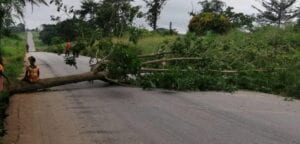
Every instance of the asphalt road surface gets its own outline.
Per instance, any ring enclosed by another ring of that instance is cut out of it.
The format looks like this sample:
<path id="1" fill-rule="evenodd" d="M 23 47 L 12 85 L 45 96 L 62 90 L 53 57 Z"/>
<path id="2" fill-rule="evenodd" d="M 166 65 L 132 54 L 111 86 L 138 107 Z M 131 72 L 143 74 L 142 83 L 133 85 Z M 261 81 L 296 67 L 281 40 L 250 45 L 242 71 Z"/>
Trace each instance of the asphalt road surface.
<path id="1" fill-rule="evenodd" d="M 10 115 L 7 121 L 8 135 L 5 139 L 5 143 L 24 144 L 300 144 L 300 101 L 284 101 L 282 97 L 266 94 L 253 92 L 241 91 L 232 94 L 219 92 L 177 92 L 162 90 L 156 90 L 146 91 L 140 88 L 134 88 L 114 86 L 110 86 L 100 81 L 94 81 L 94 83 L 86 82 L 53 88 L 48 91 L 14 96 L 11 101 L 11 105 L 8 111 Z M 88 58 L 84 57 L 77 59 L 78 65 L 78 69 L 64 64 L 63 57 L 55 54 L 40 52 L 33 52 L 29 54 L 35 56 L 41 69 L 41 77 L 47 77 L 62 76 L 66 75 L 83 73 L 89 71 L 88 62 Z M 29 39 L 29 44 L 33 47 L 32 40 Z"/>

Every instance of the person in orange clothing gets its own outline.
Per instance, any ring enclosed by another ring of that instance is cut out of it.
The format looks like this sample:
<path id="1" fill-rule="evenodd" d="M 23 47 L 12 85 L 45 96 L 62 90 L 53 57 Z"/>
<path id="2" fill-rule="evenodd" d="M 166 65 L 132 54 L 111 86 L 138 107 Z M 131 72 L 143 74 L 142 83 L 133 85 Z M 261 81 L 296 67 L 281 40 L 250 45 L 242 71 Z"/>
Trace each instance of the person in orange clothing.
<path id="1" fill-rule="evenodd" d="M 71 43 L 68 39 L 65 47 L 65 56 L 69 56 L 70 54 L 71 47 Z"/>
<path id="2" fill-rule="evenodd" d="M 31 65 L 27 66 L 25 76 L 23 79 L 23 81 L 26 81 L 30 83 L 36 83 L 39 79 L 40 73 L 39 68 L 35 65 L 36 59 L 32 56 L 31 55 L 28 59 L 28 60 L 30 64 Z"/>
<path id="3" fill-rule="evenodd" d="M 0 91 L 1 93 L 4 89 L 4 77 L 8 82 L 9 84 L 9 80 L 4 73 L 4 66 L 2 57 L 0 55 Z"/>

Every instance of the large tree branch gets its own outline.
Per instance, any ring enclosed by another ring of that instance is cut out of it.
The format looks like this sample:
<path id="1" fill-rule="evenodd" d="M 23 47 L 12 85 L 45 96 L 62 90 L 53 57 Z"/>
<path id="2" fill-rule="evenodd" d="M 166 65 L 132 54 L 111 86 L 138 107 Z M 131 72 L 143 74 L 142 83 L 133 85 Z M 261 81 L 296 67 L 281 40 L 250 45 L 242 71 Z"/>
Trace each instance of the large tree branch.
<path id="1" fill-rule="evenodd" d="M 148 58 L 153 57 L 162 56 L 170 54 L 173 54 L 173 52 L 163 52 L 161 53 L 148 54 L 144 55 L 139 55 L 138 58 Z"/>
<path id="2" fill-rule="evenodd" d="M 173 61 L 188 60 L 203 60 L 203 58 L 195 57 L 183 57 L 179 58 L 167 58 L 156 60 L 147 61 L 142 63 L 143 65 L 150 64 L 160 63 L 164 62 Z"/>
<path id="3" fill-rule="evenodd" d="M 214 70 L 210 69 L 206 71 L 213 72 L 215 72 L 226 73 L 224 74 L 229 73 L 227 74 L 231 73 L 235 73 L 250 72 L 268 72 L 272 71 L 287 70 L 287 68 L 275 68 L 271 69 L 258 69 L 242 70 Z M 162 72 L 167 72 L 172 70 L 170 69 L 165 69 L 149 68 L 142 68 L 141 71 L 145 73 L 149 73 Z M 183 72 L 189 71 L 191 70 L 186 70 L 182 69 L 184 70 L 179 70 Z M 194 71 L 198 71 L 200 70 L 196 70 Z"/>
<path id="4" fill-rule="evenodd" d="M 67 76 L 51 78 L 43 79 L 40 80 L 36 83 L 29 83 L 21 81 L 10 86 L 9 88 L 9 92 L 12 94 L 18 93 L 31 92 L 52 87 L 59 86 L 67 84 L 80 82 L 87 81 L 98 80 L 102 80 L 108 82 L 110 82 L 110 80 L 106 79 L 106 72 L 101 72 L 96 74 L 91 72 L 90 72 L 82 74 Z"/>

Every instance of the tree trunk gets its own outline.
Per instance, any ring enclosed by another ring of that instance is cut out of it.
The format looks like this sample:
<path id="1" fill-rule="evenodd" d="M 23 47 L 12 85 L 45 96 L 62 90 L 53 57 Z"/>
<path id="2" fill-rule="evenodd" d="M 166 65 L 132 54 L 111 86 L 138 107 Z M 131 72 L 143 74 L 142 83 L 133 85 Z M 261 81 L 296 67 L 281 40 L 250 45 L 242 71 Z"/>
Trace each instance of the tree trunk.
<path id="1" fill-rule="evenodd" d="M 153 30 L 156 31 L 157 29 L 158 13 L 156 12 L 158 11 L 154 12 L 153 26 Z"/>
<path id="2" fill-rule="evenodd" d="M 156 53 L 143 55 L 139 55 L 138 58 L 148 58 L 162 56 L 173 54 L 173 52 L 163 52 L 161 53 Z"/>
<path id="3" fill-rule="evenodd" d="M 199 57 L 181 57 L 179 58 L 166 58 L 155 60 L 148 61 L 144 62 L 142 62 L 142 65 L 153 64 L 161 63 L 163 62 L 176 61 L 191 60 L 203 60 L 203 58 Z"/>
<path id="4" fill-rule="evenodd" d="M 9 91 L 10 94 L 23 93 L 27 92 L 31 92 L 35 91 L 52 87 L 59 86 L 67 84 L 75 83 L 79 82 L 97 80 L 102 80 L 106 82 L 110 82 L 110 80 L 106 79 L 106 75 L 107 75 L 105 72 L 101 72 L 96 74 L 91 72 L 90 72 L 82 74 L 61 77 L 49 78 L 39 80 L 37 83 L 31 83 L 20 81 L 10 86 L 8 91 Z"/>

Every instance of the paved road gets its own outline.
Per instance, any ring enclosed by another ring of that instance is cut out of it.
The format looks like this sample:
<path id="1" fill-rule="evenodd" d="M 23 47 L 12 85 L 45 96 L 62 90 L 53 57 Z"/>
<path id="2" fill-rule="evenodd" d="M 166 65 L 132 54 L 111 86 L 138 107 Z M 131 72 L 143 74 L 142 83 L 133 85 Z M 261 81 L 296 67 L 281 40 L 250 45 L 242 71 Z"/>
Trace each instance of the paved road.
<path id="1" fill-rule="evenodd" d="M 9 111 L 11 115 L 8 119 L 8 138 L 6 138 L 6 143 L 27 144 L 145 144 L 300 144 L 300 101 L 295 101 L 291 102 L 283 101 L 282 97 L 259 93 L 242 91 L 233 94 L 217 92 L 176 92 L 160 90 L 145 91 L 139 88 L 135 88 L 111 86 L 96 80 L 93 84 L 87 82 L 54 88 L 47 92 L 19 95 L 14 97 L 11 102 L 12 104 Z M 62 57 L 55 54 L 35 52 L 29 54 L 37 57 L 39 66 L 41 67 L 42 77 L 47 77 L 60 76 L 81 73 L 88 71 L 88 58 L 82 57 L 78 59 L 78 69 L 65 65 Z"/>
<path id="2" fill-rule="evenodd" d="M 36 51 L 35 46 L 33 39 L 33 34 L 29 32 L 28 34 L 27 32 L 27 43 L 29 46 L 29 52 L 35 52 Z"/>

